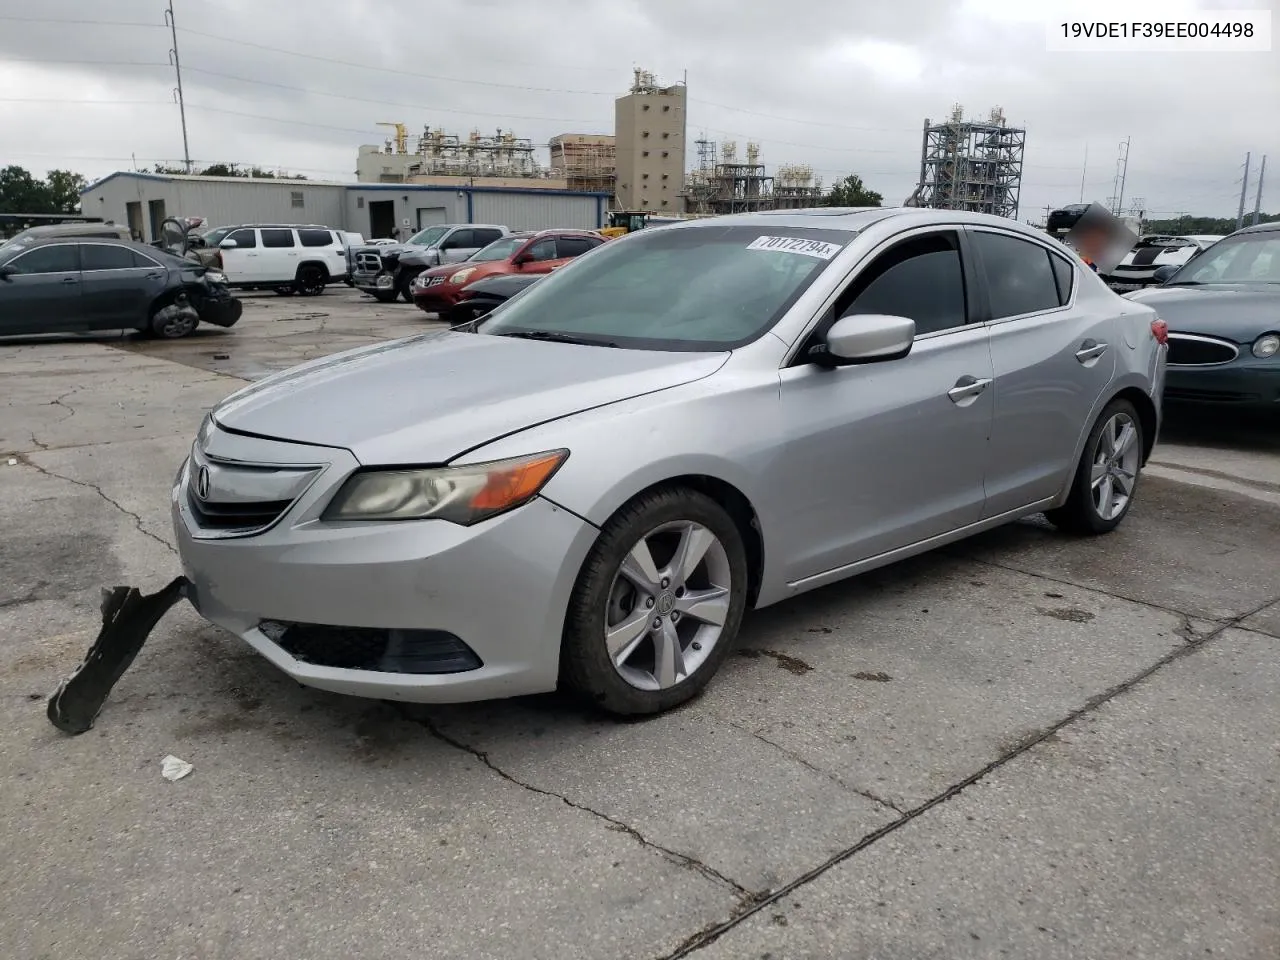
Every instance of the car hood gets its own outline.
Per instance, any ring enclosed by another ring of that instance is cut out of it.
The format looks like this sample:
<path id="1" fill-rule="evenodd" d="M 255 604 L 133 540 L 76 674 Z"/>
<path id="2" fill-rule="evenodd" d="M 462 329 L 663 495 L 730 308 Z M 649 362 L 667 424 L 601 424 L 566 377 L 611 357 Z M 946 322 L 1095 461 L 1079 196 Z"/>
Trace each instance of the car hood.
<path id="1" fill-rule="evenodd" d="M 409 251 L 424 249 L 415 245 L 401 244 L 385 244 L 381 245 L 358 245 L 351 248 L 353 253 L 364 253 L 369 252 L 376 253 L 385 258 L 390 257 L 396 258 Z"/>
<path id="2" fill-rule="evenodd" d="M 1263 332 L 1280 330 L 1280 285 L 1246 284 L 1215 284 L 1203 286 L 1161 286 L 1124 295 L 1153 308 L 1173 332 L 1197 333 L 1227 338 L 1238 343 L 1250 343 Z"/>
<path id="3" fill-rule="evenodd" d="M 513 275 L 507 274 L 498 274 L 480 279 L 469 284 L 463 294 L 500 296 L 509 298 L 541 279 L 542 275 L 520 274 Z"/>
<path id="4" fill-rule="evenodd" d="M 470 333 L 435 331 L 412 338 L 364 347 L 304 364 L 263 379 L 228 397 L 212 411 L 215 422 L 231 430 L 281 440 L 349 449 L 362 463 L 382 465 L 445 462 L 475 447 L 512 433 L 589 409 L 684 384 L 710 375 L 722 365 L 729 354 L 643 351 L 553 343 Z"/>

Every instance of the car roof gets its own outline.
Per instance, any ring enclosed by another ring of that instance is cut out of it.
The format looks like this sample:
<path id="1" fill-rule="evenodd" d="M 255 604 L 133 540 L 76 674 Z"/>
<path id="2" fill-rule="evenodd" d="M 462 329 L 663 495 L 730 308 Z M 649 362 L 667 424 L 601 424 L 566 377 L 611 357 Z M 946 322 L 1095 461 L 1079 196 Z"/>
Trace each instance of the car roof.
<path id="1" fill-rule="evenodd" d="M 965 211 L 916 207 L 835 207 L 791 210 L 779 210 L 727 215 L 686 221 L 663 226 L 662 230 L 704 229 L 719 226 L 753 226 L 765 229 L 810 227 L 858 233 L 876 223 L 897 218 L 912 226 L 955 225 L 992 226 L 1040 239 L 1048 236 L 1043 231 L 1009 218 Z"/>
<path id="2" fill-rule="evenodd" d="M 1259 233 L 1276 231 L 1280 231 L 1280 221 L 1273 221 L 1273 222 L 1245 227 L 1236 231 L 1228 236 L 1235 236 L 1247 233 Z"/>
<path id="3" fill-rule="evenodd" d="M 167 253 L 170 257 L 175 255 L 152 245 L 116 237 L 102 237 L 64 236 L 33 239 L 23 244 L 24 252 L 48 246 L 72 244 L 100 244 L 127 247 L 153 256 L 157 253 Z M 192 266 L 199 266 L 193 262 Z"/>

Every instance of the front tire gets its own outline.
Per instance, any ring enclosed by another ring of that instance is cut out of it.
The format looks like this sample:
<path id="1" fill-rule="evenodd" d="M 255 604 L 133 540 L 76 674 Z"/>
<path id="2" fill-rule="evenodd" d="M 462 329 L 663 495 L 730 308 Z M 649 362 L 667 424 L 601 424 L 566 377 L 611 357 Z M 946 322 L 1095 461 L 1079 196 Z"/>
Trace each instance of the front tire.
<path id="1" fill-rule="evenodd" d="M 151 315 L 148 326 L 150 334 L 163 339 L 176 339 L 188 336 L 195 330 L 199 322 L 199 313 L 184 299 L 179 299 L 158 306 Z"/>
<path id="2" fill-rule="evenodd" d="M 566 686 L 611 714 L 626 716 L 653 714 L 668 710 L 696 696 L 713 677 L 734 644 L 746 606 L 749 567 L 742 535 L 731 516 L 709 496 L 686 488 L 670 487 L 645 494 L 622 508 L 605 526 L 581 570 L 570 601 L 562 643 L 561 676 Z"/>
<path id="3" fill-rule="evenodd" d="M 1086 536 L 1108 533 L 1117 528 L 1131 508 L 1139 479 L 1145 442 L 1141 419 L 1133 404 L 1123 399 L 1114 399 L 1104 408 L 1087 439 L 1074 477 L 1070 494 L 1064 506 L 1046 511 L 1046 518 L 1064 532 Z"/>

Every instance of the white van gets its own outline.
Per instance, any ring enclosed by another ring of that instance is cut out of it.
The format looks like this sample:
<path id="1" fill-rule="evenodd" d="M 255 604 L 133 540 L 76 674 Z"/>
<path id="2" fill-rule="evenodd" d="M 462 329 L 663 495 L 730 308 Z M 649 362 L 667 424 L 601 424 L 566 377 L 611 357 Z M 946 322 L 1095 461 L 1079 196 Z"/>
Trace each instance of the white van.
<path id="1" fill-rule="evenodd" d="M 221 269 L 232 286 L 244 289 L 272 289 L 283 295 L 299 294 L 311 297 L 323 293 L 327 284 L 345 281 L 348 274 L 346 245 L 342 232 L 325 227 L 285 225 L 255 225 L 237 227 L 224 235 L 218 242 Z"/>

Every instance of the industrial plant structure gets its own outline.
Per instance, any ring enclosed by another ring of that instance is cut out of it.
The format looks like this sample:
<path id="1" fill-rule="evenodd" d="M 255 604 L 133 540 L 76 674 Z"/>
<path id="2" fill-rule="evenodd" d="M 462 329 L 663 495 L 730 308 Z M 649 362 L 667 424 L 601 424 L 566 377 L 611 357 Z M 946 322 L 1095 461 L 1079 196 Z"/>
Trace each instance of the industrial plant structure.
<path id="1" fill-rule="evenodd" d="M 1002 109 L 994 108 L 986 121 L 964 120 L 962 106 L 955 104 L 949 121 L 935 125 L 925 119 L 919 183 L 908 205 L 986 213 L 1017 219 L 1026 129 L 1008 127 Z"/>
<path id="2" fill-rule="evenodd" d="M 537 161 L 533 141 L 499 129 L 491 136 L 474 129 L 468 136 L 460 136 L 426 126 L 411 146 L 407 126 L 400 121 L 378 124 L 393 128 L 396 134 L 381 147 L 365 146 L 360 149 L 356 178 L 362 182 L 402 183 L 407 182 L 427 182 L 416 178 L 450 177 L 491 178 L 506 180 L 545 179 L 548 175 Z"/>
<path id="3" fill-rule="evenodd" d="M 624 210 L 649 210 L 665 213 L 681 213 L 683 205 L 681 194 L 684 180 L 687 107 L 687 88 L 682 84 L 661 86 L 653 73 L 636 68 L 629 94 L 615 101 L 616 174 L 614 191 L 618 206 Z"/>
<path id="4" fill-rule="evenodd" d="M 551 175 L 563 179 L 570 190 L 614 192 L 616 165 L 616 139 L 614 135 L 594 134 L 562 134 L 551 138 L 549 143 Z"/>
<path id="5" fill-rule="evenodd" d="M 757 143 L 747 142 L 743 160 L 738 159 L 736 140 L 718 144 L 704 138 L 697 141 L 699 164 L 687 177 L 684 194 L 687 212 L 698 214 L 722 214 L 774 209 L 792 209 L 815 206 L 821 202 L 823 184 L 813 176 L 812 168 L 805 165 L 781 165 L 771 177 L 760 159 L 760 149 Z"/>

